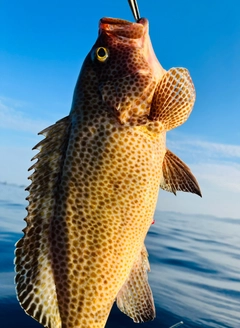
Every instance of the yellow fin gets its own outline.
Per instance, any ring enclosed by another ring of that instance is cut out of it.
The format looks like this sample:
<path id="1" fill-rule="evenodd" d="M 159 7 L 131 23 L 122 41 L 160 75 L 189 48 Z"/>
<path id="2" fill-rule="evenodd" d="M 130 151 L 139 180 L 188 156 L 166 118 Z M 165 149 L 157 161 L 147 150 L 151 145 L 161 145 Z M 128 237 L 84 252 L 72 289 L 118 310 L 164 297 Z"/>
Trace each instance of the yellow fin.
<path id="1" fill-rule="evenodd" d="M 167 191 L 172 192 L 176 195 L 176 191 L 181 191 L 194 193 L 202 197 L 201 193 L 200 188 L 196 179 L 191 172 L 190 168 L 183 162 L 174 154 L 169 150 L 167 150 L 164 157 L 162 169 L 163 171 L 163 176 L 160 185 L 162 189 Z"/>
<path id="2" fill-rule="evenodd" d="M 119 292 L 117 296 L 117 305 L 120 310 L 127 315 L 132 318 L 134 322 L 144 322 L 152 320 L 155 318 L 155 309 L 154 302 L 151 289 L 148 283 L 147 271 L 150 271 L 150 268 L 148 260 L 148 254 L 144 245 L 143 244 L 143 248 L 136 262 L 135 262 L 128 278 Z"/>
<path id="3" fill-rule="evenodd" d="M 164 74 L 161 80 L 157 86 L 155 90 L 152 102 L 150 114 L 149 118 L 153 120 L 162 122 L 165 127 L 166 131 L 170 130 L 184 123 L 187 119 L 192 111 L 196 96 L 195 89 L 188 70 L 184 68 L 172 68 Z"/>
<path id="4" fill-rule="evenodd" d="M 16 245 L 15 258 L 15 265 L 16 277 L 15 277 L 17 296 L 19 300 L 20 304 L 27 314 L 31 316 L 45 327 L 52 328 L 60 328 L 61 324 L 53 272 L 51 262 L 50 224 L 53 217 L 56 199 L 56 195 L 58 186 L 57 182 L 60 176 L 66 148 L 68 140 L 69 122 L 69 117 L 64 118 L 40 133 L 46 136 L 38 145 L 40 152 L 33 158 L 39 160 L 30 168 L 35 170 L 30 177 L 32 184 L 28 187 L 29 193 L 28 199 L 29 203 L 27 208 L 28 214 L 25 220 L 28 224 L 24 230 L 24 237 L 18 241 Z"/>

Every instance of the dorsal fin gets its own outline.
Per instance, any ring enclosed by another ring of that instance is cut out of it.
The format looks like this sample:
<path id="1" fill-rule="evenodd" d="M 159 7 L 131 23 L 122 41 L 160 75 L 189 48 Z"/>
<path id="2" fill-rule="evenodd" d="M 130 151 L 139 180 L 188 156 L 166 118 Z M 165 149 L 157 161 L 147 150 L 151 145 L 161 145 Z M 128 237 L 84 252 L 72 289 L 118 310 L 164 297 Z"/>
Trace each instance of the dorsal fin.
<path id="1" fill-rule="evenodd" d="M 50 235 L 50 223 L 54 213 L 57 189 L 68 141 L 68 136 L 70 124 L 69 116 L 64 118 L 38 134 L 44 134 L 45 138 L 35 147 L 41 151 L 32 159 L 39 159 L 30 169 L 34 169 L 33 174 L 28 178 L 32 180 L 31 185 L 26 189 L 30 191 L 28 198 L 29 204 L 27 208 L 28 214 L 25 219 L 27 226 L 23 231 L 25 236 L 16 243 L 15 260 L 16 279 L 15 277 L 17 295 L 20 303 L 25 312 L 35 319 L 45 327 L 52 328 L 61 328 L 61 321 L 58 308 L 58 304 L 51 261 L 49 233 Z"/>
<path id="2" fill-rule="evenodd" d="M 154 94 L 151 106 L 151 109 L 149 117 L 151 120 L 158 121 L 162 122 L 166 130 L 167 131 L 177 127 L 185 122 L 189 116 L 192 110 L 195 100 L 196 95 L 194 86 L 191 79 L 190 75 L 187 69 L 183 68 L 172 68 L 165 73 L 156 88 Z"/>
<path id="3" fill-rule="evenodd" d="M 172 192 L 176 195 L 176 191 L 181 191 L 194 193 L 202 197 L 201 193 L 200 188 L 196 179 L 191 172 L 188 166 L 183 162 L 174 154 L 169 150 L 167 150 L 164 158 L 162 167 L 163 173 L 162 180 L 160 184 L 160 188 L 167 191 Z"/>
<path id="4" fill-rule="evenodd" d="M 155 309 L 154 302 L 151 289 L 148 283 L 147 271 L 150 271 L 150 268 L 148 260 L 148 254 L 144 244 L 142 250 L 133 266 L 128 278 L 119 292 L 117 296 L 117 305 L 120 310 L 127 315 L 132 318 L 134 322 L 144 322 L 152 320 L 155 318 Z"/>

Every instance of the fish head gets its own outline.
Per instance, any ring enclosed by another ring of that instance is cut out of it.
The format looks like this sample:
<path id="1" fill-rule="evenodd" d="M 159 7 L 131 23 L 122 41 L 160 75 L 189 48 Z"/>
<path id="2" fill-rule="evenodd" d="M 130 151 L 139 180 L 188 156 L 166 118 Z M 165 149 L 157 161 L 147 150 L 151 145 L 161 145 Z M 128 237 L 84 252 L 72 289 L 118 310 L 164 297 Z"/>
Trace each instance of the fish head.
<path id="1" fill-rule="evenodd" d="M 147 19 L 143 18 L 134 23 L 125 20 L 112 18 L 101 18 L 99 25 L 98 38 L 86 58 L 81 71 L 74 93 L 72 110 L 85 110 L 91 118 L 98 116 L 107 115 L 117 120 L 121 125 L 146 126 L 150 125 L 150 131 L 155 125 L 160 133 L 168 131 L 184 123 L 191 113 L 195 100 L 195 89 L 188 70 L 181 68 L 173 68 L 168 71 L 162 68 L 154 52 L 149 35 L 149 24 Z M 79 100 L 83 105 L 79 107 Z"/>
<path id="2" fill-rule="evenodd" d="M 97 39 L 86 59 L 84 65 L 85 69 L 82 70 L 82 75 L 85 75 L 84 83 L 81 83 L 82 87 L 89 92 L 98 92 L 102 102 L 106 107 L 114 112 L 122 124 L 127 123 L 138 123 L 146 118 L 149 114 L 153 95 L 156 84 L 161 78 L 165 71 L 157 60 L 152 47 L 149 35 L 149 24 L 147 19 L 142 18 L 136 24 L 126 20 L 110 18 L 101 18 L 99 25 L 99 31 Z"/>

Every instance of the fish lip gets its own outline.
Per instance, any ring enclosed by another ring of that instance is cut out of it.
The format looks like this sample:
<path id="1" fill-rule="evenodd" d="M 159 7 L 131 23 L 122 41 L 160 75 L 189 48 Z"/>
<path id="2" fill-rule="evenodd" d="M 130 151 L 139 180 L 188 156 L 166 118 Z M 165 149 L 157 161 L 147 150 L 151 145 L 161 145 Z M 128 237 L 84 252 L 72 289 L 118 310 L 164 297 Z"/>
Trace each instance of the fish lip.
<path id="1" fill-rule="evenodd" d="M 106 24 L 123 25 L 127 25 L 136 24 L 138 23 L 133 23 L 127 20 L 116 18 L 108 17 L 104 17 L 100 19 L 100 24 Z"/>
<path id="2" fill-rule="evenodd" d="M 133 22 L 126 20 L 115 18 L 105 17 L 101 19 L 100 18 L 99 27 L 99 34 L 104 33 L 111 34 L 117 36 L 130 38 L 135 39 L 141 38 L 148 30 L 148 20 L 144 18 L 142 18 L 137 22 Z"/>

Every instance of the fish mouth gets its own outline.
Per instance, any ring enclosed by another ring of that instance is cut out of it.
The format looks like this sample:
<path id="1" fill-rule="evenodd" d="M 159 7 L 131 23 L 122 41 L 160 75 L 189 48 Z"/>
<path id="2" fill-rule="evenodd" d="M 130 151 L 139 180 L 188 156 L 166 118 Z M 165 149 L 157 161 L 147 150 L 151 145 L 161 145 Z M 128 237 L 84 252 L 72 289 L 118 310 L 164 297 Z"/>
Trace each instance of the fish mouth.
<path id="1" fill-rule="evenodd" d="M 137 23 L 133 23 L 129 21 L 121 19 L 110 18 L 106 17 L 101 19 L 99 25 L 99 35 L 103 32 L 116 36 L 134 39 L 138 39 L 142 37 L 148 30 L 148 20 L 144 18 L 141 18 Z"/>

